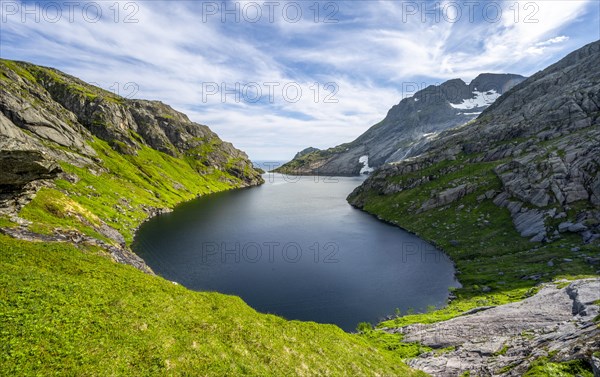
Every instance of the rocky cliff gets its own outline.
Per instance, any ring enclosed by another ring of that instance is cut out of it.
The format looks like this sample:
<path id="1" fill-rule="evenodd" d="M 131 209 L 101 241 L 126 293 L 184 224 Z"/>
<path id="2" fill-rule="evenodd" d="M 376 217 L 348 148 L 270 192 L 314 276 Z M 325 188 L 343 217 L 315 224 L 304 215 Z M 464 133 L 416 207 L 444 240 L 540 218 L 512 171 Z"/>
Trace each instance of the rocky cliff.
<path id="1" fill-rule="evenodd" d="M 174 157 L 191 157 L 199 170 L 219 169 L 232 175 L 248 185 L 258 184 L 262 179 L 253 170 L 246 154 L 236 149 L 229 143 L 223 142 L 206 126 L 191 122 L 187 116 L 158 101 L 134 100 L 126 99 L 88 84 L 76 78 L 50 68 L 41 67 L 26 63 L 3 60 L 0 66 L 0 103 L 3 144 L 2 152 L 16 149 L 22 150 L 28 142 L 32 149 L 41 149 L 56 160 L 76 161 L 80 158 L 73 153 L 87 159 L 95 157 L 95 151 L 88 143 L 94 136 L 109 143 L 118 153 L 135 155 L 143 144 Z M 11 164 L 16 170 L 20 167 L 16 164 Z M 2 182 L 4 186 L 12 182 Z M 27 135 L 20 131 L 28 131 Z"/>
<path id="2" fill-rule="evenodd" d="M 356 175 L 367 172 L 388 162 L 398 161 L 414 155 L 414 150 L 441 131 L 464 124 L 474 119 L 502 94 L 523 80 L 523 76 L 507 74 L 482 74 L 468 84 L 459 79 L 450 80 L 438 86 L 432 85 L 415 93 L 412 97 L 406 98 L 390 109 L 385 119 L 372 127 L 352 142 L 325 150 L 307 149 L 296 155 L 294 159 L 276 170 L 283 173 L 305 175 L 316 174 L 339 175 Z"/>
<path id="3" fill-rule="evenodd" d="M 578 233 L 588 243 L 600 238 L 600 172 L 600 71 L 597 62 L 600 57 L 600 42 L 595 42 L 571 54 L 559 62 L 536 74 L 510 90 L 480 115 L 476 121 L 463 127 L 443 132 L 414 152 L 420 154 L 403 162 L 387 165 L 375 173 L 351 195 L 351 203 L 360 206 L 364 204 L 365 193 L 389 195 L 410 189 L 454 175 L 454 179 L 440 187 L 418 206 L 415 211 L 426 211 L 456 203 L 485 184 L 469 176 L 470 169 L 487 163 L 500 183 L 499 189 L 486 192 L 477 200 L 492 200 L 494 204 L 509 209 L 515 227 L 519 233 L 535 242 L 549 241 L 560 238 L 562 233 Z M 431 170 L 436 170 L 437 174 L 427 174 Z M 447 165 L 441 170 L 435 166 Z"/>
<path id="4" fill-rule="evenodd" d="M 18 237 L 30 239 L 98 242 L 119 261 L 127 261 L 122 255 L 129 255 L 131 264 L 139 266 L 141 262 L 128 252 L 125 241 L 130 242 L 134 229 L 146 217 L 165 211 L 182 201 L 203 194 L 220 190 L 262 184 L 262 177 L 253 167 L 246 154 L 223 141 L 206 126 L 191 122 L 187 116 L 158 101 L 136 100 L 127 99 L 88 84 L 76 78 L 53 69 L 22 62 L 0 60 L 0 219 L 5 225 L 2 232 Z"/>

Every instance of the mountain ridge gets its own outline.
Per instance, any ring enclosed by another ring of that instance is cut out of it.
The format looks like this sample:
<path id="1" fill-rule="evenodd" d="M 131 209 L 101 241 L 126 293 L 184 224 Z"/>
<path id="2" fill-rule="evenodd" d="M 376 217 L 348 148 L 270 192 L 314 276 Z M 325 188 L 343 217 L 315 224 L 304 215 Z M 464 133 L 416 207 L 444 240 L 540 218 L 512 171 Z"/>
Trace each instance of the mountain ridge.
<path id="1" fill-rule="evenodd" d="M 414 146 L 427 141 L 430 136 L 444 130 L 464 124 L 472 120 L 501 94 L 525 78 L 519 75 L 482 73 L 468 84 L 460 79 L 451 79 L 439 85 L 431 85 L 402 100 L 391 108 L 384 119 L 370 128 L 352 142 L 324 150 L 301 154 L 274 171 L 289 174 L 308 175 L 315 174 L 342 175 L 358 175 L 362 172 L 369 171 L 371 167 L 378 167 L 387 162 L 399 160 L 409 156 Z M 364 164 L 361 160 L 369 162 L 370 166 Z"/>

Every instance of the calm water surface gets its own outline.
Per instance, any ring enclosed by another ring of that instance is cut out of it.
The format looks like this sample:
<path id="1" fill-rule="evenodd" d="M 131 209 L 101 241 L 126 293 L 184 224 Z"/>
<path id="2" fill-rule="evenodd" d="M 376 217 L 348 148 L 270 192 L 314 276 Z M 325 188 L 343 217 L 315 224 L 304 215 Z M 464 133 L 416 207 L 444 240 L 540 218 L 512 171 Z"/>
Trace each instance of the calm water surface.
<path id="1" fill-rule="evenodd" d="M 354 330 L 358 322 L 367 321 L 373 323 L 394 312 L 395 308 L 423 310 L 429 305 L 443 306 L 447 298 L 449 286 L 457 286 L 451 261 L 434 247 L 414 236 L 351 207 L 344 199 L 364 178 L 286 177 L 269 173 L 264 175 L 267 183 L 260 187 L 213 194 L 181 205 L 172 213 L 154 218 L 140 227 L 133 248 L 157 274 L 194 290 L 219 292 L 237 295 L 258 311 L 277 314 L 289 319 L 309 320 L 324 323 L 333 323 L 348 331 Z"/>

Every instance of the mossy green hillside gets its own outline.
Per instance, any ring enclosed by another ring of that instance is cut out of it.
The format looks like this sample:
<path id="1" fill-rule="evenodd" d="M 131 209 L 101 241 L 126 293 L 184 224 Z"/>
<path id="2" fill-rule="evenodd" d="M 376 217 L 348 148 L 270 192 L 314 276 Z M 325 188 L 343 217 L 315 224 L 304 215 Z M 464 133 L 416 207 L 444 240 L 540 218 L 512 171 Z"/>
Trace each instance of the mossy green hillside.
<path id="1" fill-rule="evenodd" d="M 66 92 L 71 91 L 75 91 L 86 96 L 90 100 L 94 100 L 98 98 L 121 104 L 123 103 L 123 98 L 115 94 L 97 87 L 88 84 L 76 78 L 50 68 L 36 65 L 24 62 L 18 62 L 4 59 L 0 59 L 0 64 L 17 73 L 20 77 L 33 83 L 41 82 L 45 81 L 50 82 L 52 86 L 59 87 L 59 90 Z"/>
<path id="2" fill-rule="evenodd" d="M 536 361 L 524 375 L 524 377 L 570 377 L 574 376 L 587 377 L 595 377 L 591 368 L 584 360 L 573 360 L 568 362 L 558 363 L 550 362 L 547 358 L 543 358 Z"/>
<path id="3" fill-rule="evenodd" d="M 372 375 L 399 376 L 425 375 L 408 369 L 394 353 L 374 347 L 357 335 L 347 334 L 335 326 L 287 320 L 271 315 L 259 314 L 236 297 L 216 293 L 194 292 L 161 278 L 145 274 L 131 267 L 115 263 L 99 249 L 62 243 L 36 243 L 17 240 L 0 235 L 0 370 L 7 375 L 134 375 L 138 376 L 189 375 L 215 376 L 236 375 L 272 376 L 311 375 L 351 376 Z"/>
<path id="4" fill-rule="evenodd" d="M 302 173 L 303 169 L 306 169 L 313 164 L 327 159 L 338 153 L 345 151 L 352 144 L 348 143 L 324 150 L 320 150 L 309 153 L 294 159 L 275 169 L 274 172 L 292 175 Z"/>
<path id="5" fill-rule="evenodd" d="M 142 145 L 137 155 L 123 155 L 112 149 L 106 142 L 96 139 L 92 144 L 101 162 L 97 167 L 78 167 L 62 162 L 62 168 L 67 174 L 66 178 L 55 180 L 56 188 L 43 189 L 30 203 L 21 210 L 20 216 L 33 222 L 35 229 L 50 234 L 53 228 L 72 229 L 82 230 L 86 234 L 100 238 L 93 228 L 98 226 L 101 219 L 123 235 L 128 244 L 132 241 L 136 227 L 147 218 L 151 208 L 171 208 L 180 203 L 208 193 L 239 187 L 242 183 L 237 177 L 213 168 L 210 173 L 200 173 L 185 160 L 176 158 Z"/>
<path id="6" fill-rule="evenodd" d="M 583 256 L 598 256 L 600 252 L 598 242 L 582 246 L 579 236 L 565 233 L 559 240 L 547 244 L 532 243 L 518 234 L 514 228 L 509 211 L 494 204 L 491 199 L 481 199 L 482 194 L 490 190 L 500 190 L 502 184 L 492 170 L 498 163 L 482 163 L 463 155 L 453 161 L 446 160 L 430 166 L 421 171 L 400 176 L 387 177 L 389 183 L 406 185 L 423 177 L 429 177 L 429 181 L 411 189 L 407 189 L 391 195 L 381 195 L 376 192 L 360 192 L 349 200 L 364 202 L 364 210 L 412 232 L 436 244 L 452 258 L 457 268 L 457 276 L 464 287 L 453 291 L 457 298 L 446 307 L 436 311 L 405 316 L 379 324 L 380 327 L 396 327 L 414 323 L 429 323 L 449 319 L 475 307 L 502 304 L 519 300 L 533 294 L 540 282 L 587 276 L 596 276 L 594 267 L 586 263 Z M 423 211 L 419 210 L 424 202 L 430 198 L 432 192 L 438 192 L 464 183 L 478 186 L 476 190 L 450 205 Z M 584 202 L 577 202 L 568 211 L 572 212 L 589 205 Z M 578 247 L 578 252 L 570 251 L 574 246 Z"/>

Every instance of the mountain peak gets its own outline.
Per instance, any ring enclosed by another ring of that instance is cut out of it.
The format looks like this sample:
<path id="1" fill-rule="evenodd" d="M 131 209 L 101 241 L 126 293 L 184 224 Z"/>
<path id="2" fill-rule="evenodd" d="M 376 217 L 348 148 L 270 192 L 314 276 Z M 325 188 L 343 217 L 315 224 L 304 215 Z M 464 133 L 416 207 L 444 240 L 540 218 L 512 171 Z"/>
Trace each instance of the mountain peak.
<path id="1" fill-rule="evenodd" d="M 473 91 L 484 92 L 494 91 L 502 94 L 520 82 L 526 79 L 526 77 L 516 74 L 481 73 L 469 85 Z"/>
<path id="2" fill-rule="evenodd" d="M 369 167 L 378 167 L 385 163 L 402 160 L 418 145 L 437 133 L 466 123 L 474 119 L 502 94 L 525 78 L 520 75 L 483 73 L 469 84 L 459 78 L 451 79 L 439 85 L 430 85 L 414 94 L 414 96 L 405 98 L 389 110 L 385 119 L 372 127 L 352 142 L 322 151 L 308 149 L 297 154 L 293 162 L 283 166 L 277 171 L 294 174 L 312 174 L 316 172 L 335 175 L 357 175 L 364 171 L 366 160 Z"/>

